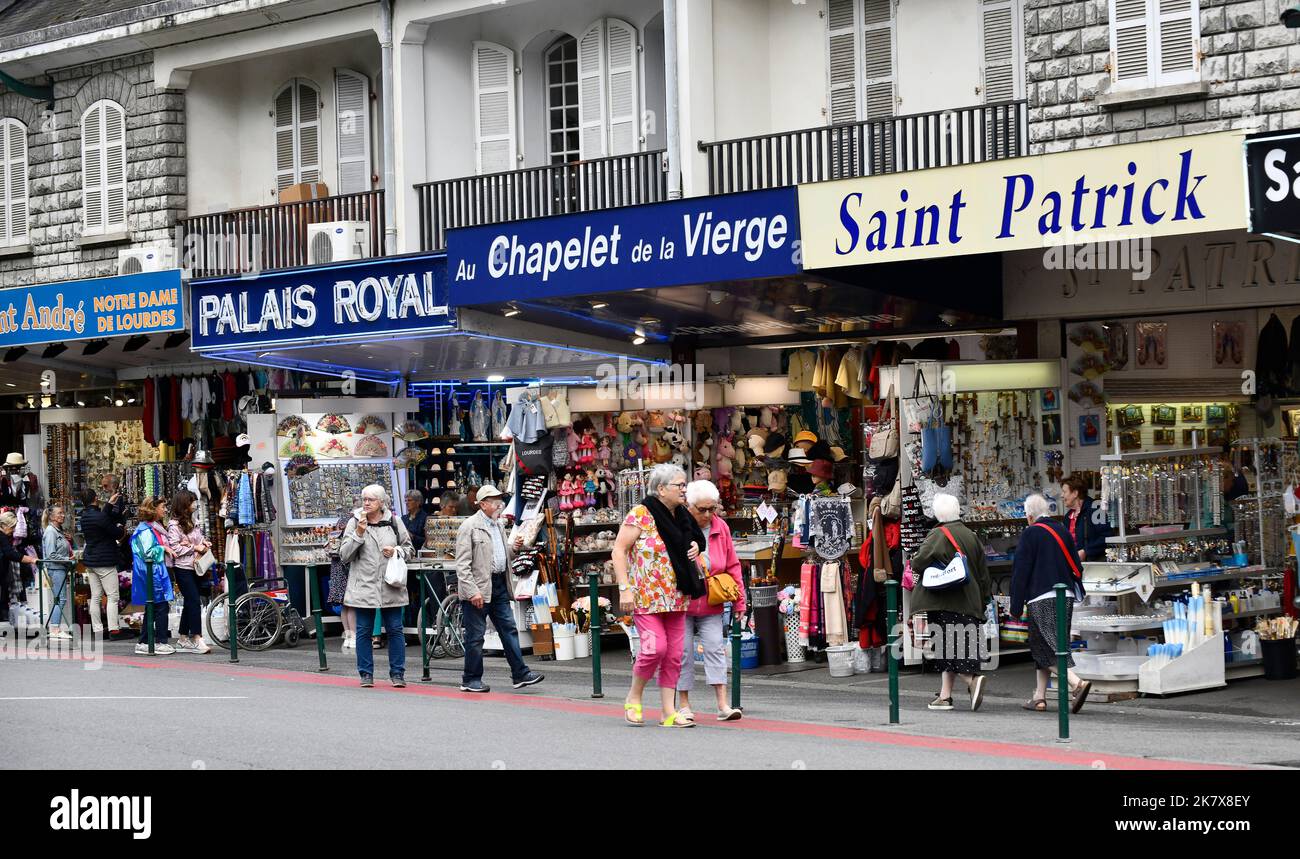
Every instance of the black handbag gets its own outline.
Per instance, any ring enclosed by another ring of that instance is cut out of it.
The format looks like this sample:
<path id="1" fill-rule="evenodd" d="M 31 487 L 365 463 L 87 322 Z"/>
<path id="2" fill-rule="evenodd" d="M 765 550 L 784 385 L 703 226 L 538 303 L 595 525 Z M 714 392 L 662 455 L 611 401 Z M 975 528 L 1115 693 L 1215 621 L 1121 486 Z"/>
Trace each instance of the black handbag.
<path id="1" fill-rule="evenodd" d="M 516 439 L 514 448 L 516 461 L 522 473 L 526 475 L 550 474 L 554 469 L 553 454 L 552 448 L 555 442 L 554 436 L 546 432 L 533 443 L 524 443 Z"/>

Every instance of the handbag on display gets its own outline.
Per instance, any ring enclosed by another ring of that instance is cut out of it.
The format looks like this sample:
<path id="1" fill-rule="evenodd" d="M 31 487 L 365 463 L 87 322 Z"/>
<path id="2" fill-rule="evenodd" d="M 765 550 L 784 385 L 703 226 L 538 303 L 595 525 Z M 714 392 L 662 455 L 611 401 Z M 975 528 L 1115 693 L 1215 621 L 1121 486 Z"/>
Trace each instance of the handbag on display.
<path id="1" fill-rule="evenodd" d="M 883 583 L 892 577 L 892 568 L 889 551 L 884 532 L 883 520 L 878 505 L 873 505 L 871 520 L 871 526 L 873 579 L 877 583 Z"/>
<path id="2" fill-rule="evenodd" d="M 910 432 L 919 433 L 934 422 L 937 413 L 941 422 L 941 407 L 936 396 L 930 390 L 922 369 L 917 366 L 912 396 L 902 401 L 904 417 Z"/>
<path id="3" fill-rule="evenodd" d="M 943 568 L 935 566 L 928 567 L 923 573 L 921 583 L 924 588 L 931 590 L 945 590 L 963 587 L 969 579 L 969 574 L 965 556 L 947 527 L 940 526 L 943 532 L 955 549 L 956 553 L 950 562 Z"/>
<path id="4" fill-rule="evenodd" d="M 553 448 L 555 441 L 554 435 L 546 433 L 532 443 L 524 443 L 516 438 L 514 449 L 515 457 L 519 467 L 523 474 L 527 475 L 548 474 L 554 469 Z"/>
<path id="5" fill-rule="evenodd" d="M 898 456 L 899 448 L 899 438 L 898 429 L 893 412 L 894 389 L 891 385 L 886 395 L 884 404 L 881 408 L 880 416 L 872 432 L 869 449 L 869 456 L 873 461 L 877 461 Z"/>
<path id="6" fill-rule="evenodd" d="M 951 427 L 943 422 L 942 409 L 937 412 L 937 422 L 932 420 L 931 424 L 923 427 L 921 431 L 922 447 L 921 473 L 931 477 L 951 473 L 953 466 Z"/>
<path id="7" fill-rule="evenodd" d="M 902 512 L 902 486 L 901 479 L 896 479 L 893 488 L 887 495 L 883 496 L 880 507 L 880 511 L 883 516 L 890 519 L 900 519 Z"/>

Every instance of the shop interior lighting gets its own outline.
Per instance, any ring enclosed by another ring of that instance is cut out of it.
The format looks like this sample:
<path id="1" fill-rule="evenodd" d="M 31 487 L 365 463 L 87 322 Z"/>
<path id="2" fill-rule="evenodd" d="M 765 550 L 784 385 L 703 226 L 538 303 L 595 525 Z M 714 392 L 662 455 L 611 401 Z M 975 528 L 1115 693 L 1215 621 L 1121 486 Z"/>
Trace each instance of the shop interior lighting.
<path id="1" fill-rule="evenodd" d="M 811 309 L 810 307 L 805 305 L 793 304 L 789 308 L 792 312 L 797 313 L 808 313 Z"/>
<path id="2" fill-rule="evenodd" d="M 76 403 L 79 407 L 83 407 L 83 409 L 86 405 L 86 404 L 83 399 L 77 398 Z"/>
<path id="3" fill-rule="evenodd" d="M 137 351 L 142 348 L 148 343 L 149 339 L 148 335 L 136 335 L 129 338 L 123 346 L 123 352 L 132 352 Z"/>
<path id="4" fill-rule="evenodd" d="M 164 349 L 171 349 L 176 348 L 182 345 L 190 339 L 190 334 L 185 331 L 177 331 L 168 335 L 165 340 L 163 346 Z"/>
<path id="5" fill-rule="evenodd" d="M 522 312 L 515 304 L 509 304 L 502 315 L 508 318 L 518 315 Z"/>
<path id="6" fill-rule="evenodd" d="M 590 302 L 591 309 L 596 310 L 603 309 L 608 306 L 607 302 L 600 300 L 594 300 Z"/>
<path id="7" fill-rule="evenodd" d="M 504 375 L 497 374 L 493 374 L 486 377 L 486 381 L 489 383 L 497 383 L 506 381 Z"/>
<path id="8" fill-rule="evenodd" d="M 6 382 L 5 385 L 8 387 L 15 388 L 18 386 L 15 384 Z"/>
<path id="9" fill-rule="evenodd" d="M 632 340 L 633 345 L 643 345 L 646 341 L 644 329 L 637 327 L 634 332 L 634 336 Z"/>
<path id="10" fill-rule="evenodd" d="M 57 357 L 57 356 L 68 349 L 67 345 L 63 343 L 55 343 L 47 346 L 41 355 L 42 359 L 49 359 Z"/>
<path id="11" fill-rule="evenodd" d="M 3 357 L 3 361 L 7 363 L 17 361 L 29 351 L 24 346 L 16 346 L 7 350 Z"/>
<path id="12" fill-rule="evenodd" d="M 103 339 L 92 341 L 86 344 L 83 350 L 83 356 L 92 356 L 104 350 L 108 345 L 108 341 Z"/>

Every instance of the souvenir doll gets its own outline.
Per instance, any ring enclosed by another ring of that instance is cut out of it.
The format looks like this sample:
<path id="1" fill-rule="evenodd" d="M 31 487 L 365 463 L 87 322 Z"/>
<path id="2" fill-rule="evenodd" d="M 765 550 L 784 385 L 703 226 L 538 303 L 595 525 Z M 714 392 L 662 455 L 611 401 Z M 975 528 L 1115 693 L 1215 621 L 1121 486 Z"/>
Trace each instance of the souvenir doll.
<path id="1" fill-rule="evenodd" d="M 588 468 L 586 471 L 586 479 L 583 486 L 585 492 L 584 505 L 589 508 L 597 507 L 596 494 L 598 487 L 595 468 Z"/>
<path id="2" fill-rule="evenodd" d="M 602 467 L 608 467 L 610 463 L 612 453 L 610 443 L 610 438 L 608 435 L 601 438 L 597 458 Z"/>

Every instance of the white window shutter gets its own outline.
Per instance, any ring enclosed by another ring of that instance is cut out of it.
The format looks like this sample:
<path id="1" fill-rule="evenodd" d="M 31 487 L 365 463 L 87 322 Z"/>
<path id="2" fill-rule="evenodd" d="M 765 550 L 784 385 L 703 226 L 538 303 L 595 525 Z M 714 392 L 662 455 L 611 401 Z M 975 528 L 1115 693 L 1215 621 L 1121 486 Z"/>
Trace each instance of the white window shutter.
<path id="1" fill-rule="evenodd" d="M 103 110 L 104 124 L 104 225 L 106 230 L 125 227 L 126 223 L 127 183 L 125 112 L 121 107 L 112 103 L 106 103 Z"/>
<path id="2" fill-rule="evenodd" d="M 104 231 L 104 136 L 103 129 L 105 104 L 101 102 L 91 107 L 82 118 L 83 190 L 83 225 L 85 233 L 95 233 Z"/>
<path id="3" fill-rule="evenodd" d="M 297 85 L 298 147 L 298 183 L 318 183 L 321 177 L 320 118 L 320 94 L 312 84 L 300 80 Z"/>
<path id="4" fill-rule="evenodd" d="M 8 201 L 7 212 L 3 215 L 7 223 L 9 240 L 16 244 L 22 243 L 28 237 L 28 171 L 27 128 L 20 122 L 12 119 L 8 125 L 7 161 L 8 165 L 5 195 Z M 0 230 L 0 237 L 5 234 Z"/>
<path id="5" fill-rule="evenodd" d="M 1156 43 L 1152 52 L 1155 68 L 1155 86 L 1195 82 L 1199 80 L 1199 0 L 1154 0 L 1155 11 L 1158 15 L 1158 27 L 1153 39 Z"/>
<path id="6" fill-rule="evenodd" d="M 1151 56 L 1149 35 L 1151 20 L 1148 14 L 1151 0 L 1110 0 L 1110 22 L 1112 57 L 1112 76 L 1118 88 L 1142 88 L 1154 85 L 1154 64 Z"/>
<path id="7" fill-rule="evenodd" d="M 863 119 L 874 120 L 892 117 L 895 111 L 894 68 L 894 0 L 863 0 Z"/>
<path id="8" fill-rule="evenodd" d="M 275 97 L 276 180 L 277 192 L 296 183 L 295 163 L 294 100 L 294 82 L 290 81 Z"/>
<path id="9" fill-rule="evenodd" d="M 336 118 L 338 165 L 338 194 L 362 193 L 371 190 L 370 137 L 369 118 L 370 96 L 369 81 L 366 76 L 351 70 L 339 69 L 335 73 Z"/>
<path id="10" fill-rule="evenodd" d="M 9 127 L 15 120 L 0 120 L 0 245 L 9 243 L 9 227 L 10 195 L 9 189 L 12 183 L 9 178 L 10 171 L 9 140 Z"/>
<path id="11" fill-rule="evenodd" d="M 1018 93 L 1018 86 L 1015 15 L 1019 13 L 1019 5 L 1011 0 L 984 0 L 982 11 L 983 60 L 982 64 L 983 76 L 982 94 L 984 103 L 996 103 L 1014 100 Z"/>
<path id="12" fill-rule="evenodd" d="M 633 26 L 617 19 L 606 19 L 607 66 L 607 87 L 609 102 L 609 137 L 608 154 L 621 155 L 634 153 L 640 149 L 639 140 L 638 101 L 639 87 L 638 74 L 637 33 Z"/>
<path id="13" fill-rule="evenodd" d="M 475 117 L 477 164 L 480 175 L 508 171 L 515 169 L 516 147 L 514 109 L 515 92 L 514 71 L 514 53 L 505 47 L 487 42 L 475 42 L 473 46 L 473 63 L 475 98 Z"/>
<path id="14" fill-rule="evenodd" d="M 857 11 L 860 0 L 828 0 L 829 118 L 831 124 L 855 122 L 859 117 L 858 99 L 860 72 L 858 38 L 860 28 L 857 22 Z"/>
<path id="15" fill-rule="evenodd" d="M 580 157 L 585 160 L 604 157 L 607 153 L 605 126 L 605 34 L 603 22 L 597 21 L 578 40 L 579 115 L 580 135 Z"/>

